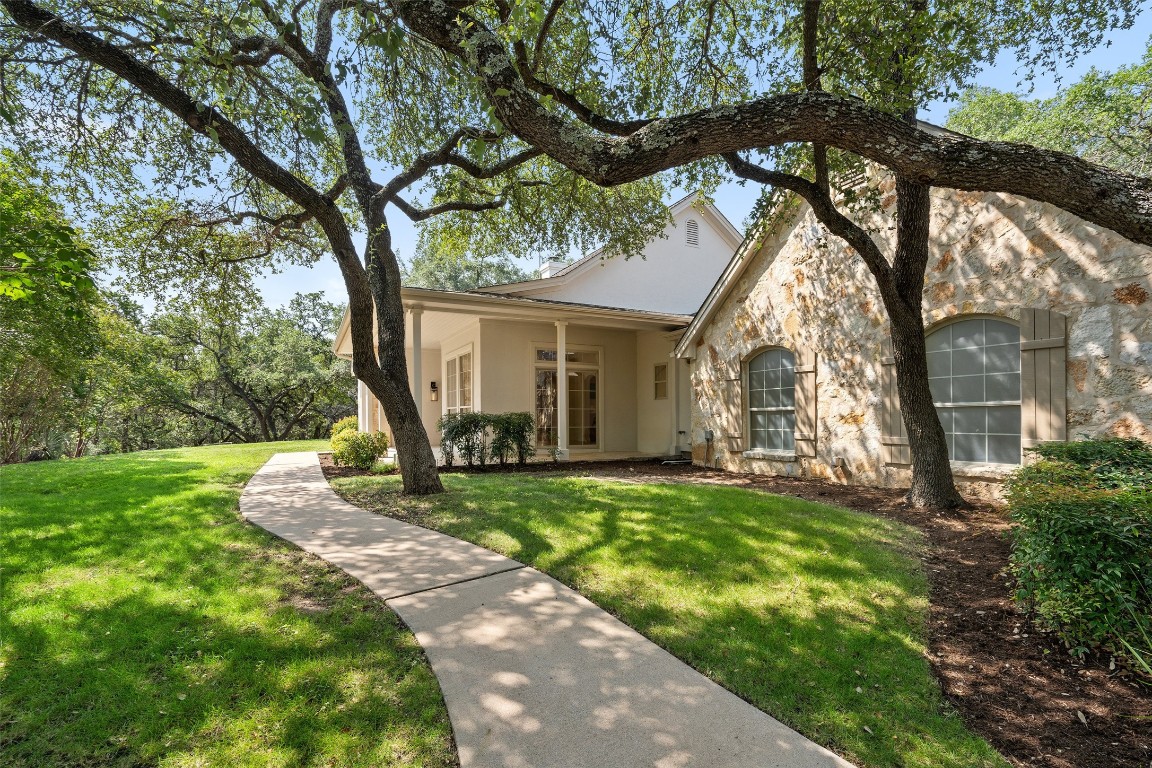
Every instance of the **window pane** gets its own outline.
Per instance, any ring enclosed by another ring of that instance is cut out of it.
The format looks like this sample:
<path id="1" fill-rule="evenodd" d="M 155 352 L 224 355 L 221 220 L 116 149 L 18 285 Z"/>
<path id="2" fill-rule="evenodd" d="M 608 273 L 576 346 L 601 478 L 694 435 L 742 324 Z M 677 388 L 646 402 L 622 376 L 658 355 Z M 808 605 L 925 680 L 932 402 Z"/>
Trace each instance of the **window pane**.
<path id="1" fill-rule="evenodd" d="M 985 343 L 989 345 L 1006 344 L 1013 344 L 1018 346 L 1019 340 L 1019 330 L 1014 324 L 992 319 L 985 319 Z"/>
<path id="2" fill-rule="evenodd" d="M 984 402 L 984 376 L 977 375 L 975 376 L 956 376 L 952 378 L 952 385 L 951 402 L 960 403 L 971 403 Z"/>
<path id="3" fill-rule="evenodd" d="M 553 349 L 538 349 L 536 352 L 536 357 L 537 361 L 546 362 L 555 362 L 557 359 L 557 351 Z"/>
<path id="4" fill-rule="evenodd" d="M 1020 439 L 1018 435 L 988 435 L 988 456 L 987 461 L 995 463 L 1019 464 L 1021 456 Z"/>
<path id="5" fill-rule="evenodd" d="M 954 438 L 955 442 L 955 449 L 953 457 L 956 461 L 979 462 L 985 462 L 987 458 L 985 446 L 986 439 L 985 435 L 971 434 L 956 434 Z"/>
<path id="6" fill-rule="evenodd" d="M 947 378 L 936 378 L 929 381 L 931 395 L 934 402 L 940 403 L 943 402 L 953 402 L 951 394 L 951 379 Z"/>
<path id="7" fill-rule="evenodd" d="M 986 400 L 991 401 L 1020 401 L 1020 373 L 1015 373 L 990 375 L 986 377 Z"/>
<path id="8" fill-rule="evenodd" d="M 986 348 L 985 359 L 985 369 L 987 373 L 1011 373 L 1020 371 L 1020 353 L 1019 344 L 1012 344 L 991 346 Z"/>
<path id="9" fill-rule="evenodd" d="M 942 377 L 951 375 L 951 353 L 945 349 L 944 351 L 930 352 L 927 353 L 928 372 L 929 377 Z"/>
<path id="10" fill-rule="evenodd" d="M 984 373 L 983 350 L 979 348 L 963 348 L 952 351 L 951 363 L 953 375 L 963 375 L 980 374 Z"/>
<path id="11" fill-rule="evenodd" d="M 1018 438 L 1021 433 L 1021 406 L 996 406 L 987 408 L 988 419 L 987 424 L 989 434 L 1013 435 Z"/>
<path id="12" fill-rule="evenodd" d="M 795 408 L 795 391 L 793 387 L 789 386 L 781 390 L 780 405 L 784 407 Z"/>
<path id="13" fill-rule="evenodd" d="M 983 346 L 985 344 L 984 319 L 975 319 L 959 322 L 951 325 L 952 339 L 952 349 Z"/>
<path id="14" fill-rule="evenodd" d="M 977 433 L 982 434 L 986 432 L 986 409 L 980 407 L 954 408 L 954 433 Z"/>
<path id="15" fill-rule="evenodd" d="M 595 351 L 566 351 L 566 362 L 573 363 L 591 365 L 597 365 L 599 361 L 599 353 Z"/>

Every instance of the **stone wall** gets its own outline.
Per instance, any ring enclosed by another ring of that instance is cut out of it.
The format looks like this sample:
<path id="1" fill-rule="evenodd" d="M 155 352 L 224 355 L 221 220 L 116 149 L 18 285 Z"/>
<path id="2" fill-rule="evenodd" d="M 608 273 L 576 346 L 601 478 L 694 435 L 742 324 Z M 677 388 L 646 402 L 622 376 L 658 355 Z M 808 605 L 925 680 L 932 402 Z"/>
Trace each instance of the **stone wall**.
<path id="1" fill-rule="evenodd" d="M 881 343 L 887 336 L 887 319 L 872 278 L 860 259 L 827 234 L 805 206 L 766 240 L 731 288 L 692 350 L 692 436 L 694 460 L 736 471 L 826 478 L 845 483 L 906 487 L 910 470 L 882 465 L 880 423 L 882 408 L 880 376 Z M 936 190 L 933 195 L 932 253 L 926 277 L 924 322 L 929 326 L 959 315 L 996 315 L 1018 321 L 1022 307 L 1049 309 L 1067 315 L 1067 396 L 1069 437 L 1112 435 L 1152 438 L 1152 250 L 1051 206 L 1006 195 Z M 748 354 L 767 345 L 796 349 L 801 344 L 817 350 L 818 456 L 789 462 L 746 458 L 724 444 L 724 381 Z M 996 494 L 994 480 L 1006 473 L 1001 467 L 966 468 L 956 476 L 964 491 L 977 495 Z M 870 222 L 885 253 L 891 253 L 894 236 L 890 223 L 896 200 L 890 182 L 881 185 L 885 214 Z M 704 441 L 704 429 L 714 429 L 717 438 L 710 448 Z M 843 458 L 843 468 L 833 468 L 833 458 Z"/>

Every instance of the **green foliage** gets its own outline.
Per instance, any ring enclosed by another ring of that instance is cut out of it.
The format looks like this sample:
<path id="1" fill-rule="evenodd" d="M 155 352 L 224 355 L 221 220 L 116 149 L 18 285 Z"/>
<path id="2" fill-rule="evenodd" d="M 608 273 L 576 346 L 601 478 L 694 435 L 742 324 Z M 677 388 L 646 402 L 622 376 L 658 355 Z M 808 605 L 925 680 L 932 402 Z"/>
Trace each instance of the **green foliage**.
<path id="1" fill-rule="evenodd" d="M 676 483 L 637 483 L 553 473 L 447 474 L 449 493 L 416 503 L 404 496 L 394 478 L 346 478 L 332 484 L 349 501 L 488 547 L 553 576 L 732 692 L 862 768 L 1007 768 L 1007 764 L 986 742 L 971 733 L 942 696 L 927 659 L 928 585 L 920 558 L 924 540 L 915 529 L 876 516 L 740 488 Z"/>
<path id="2" fill-rule="evenodd" d="M 535 420 L 531 412 L 509 412 L 511 413 L 496 414 L 489 416 L 489 425 L 492 431 L 491 453 L 503 467 L 511 458 L 521 465 L 526 463 L 532 451 L 535 428 Z"/>
<path id="3" fill-rule="evenodd" d="M 1018 584 L 1017 597 L 1033 608 L 1040 623 L 1058 634 L 1076 655 L 1101 647 L 1127 659 L 1152 678 L 1152 540 L 1152 447 L 1138 440 L 1107 439 L 1044 445 L 1037 449 L 1042 459 L 1017 471 L 1007 484 L 1007 498 L 1014 523 L 1012 569 Z"/>
<path id="4" fill-rule="evenodd" d="M 364 470 L 373 468 L 377 461 L 387 453 L 389 446 L 387 434 L 382 432 L 370 433 L 346 429 L 340 432 L 334 433 L 331 440 L 333 459 L 336 464 L 345 465 Z"/>
<path id="5" fill-rule="evenodd" d="M 533 414 L 526 412 L 514 412 L 499 414 L 487 414 L 476 412 L 445 414 L 438 422 L 438 428 L 441 432 L 441 451 L 445 465 L 453 467 L 457 453 L 469 468 L 485 466 L 490 459 L 496 459 L 503 466 L 512 458 L 519 464 L 525 464 L 531 453 L 535 424 Z"/>
<path id="6" fill-rule="evenodd" d="M 962 95 L 960 105 L 949 114 L 947 125 L 954 130 L 984 139 L 1025 143 L 1078 155 L 1090 161 L 1138 175 L 1152 175 L 1152 115 L 1146 107 L 1152 94 L 1152 47 L 1150 43 L 1140 63 L 1122 67 L 1111 73 L 1090 70 L 1082 80 L 1048 99 L 1030 99 L 1023 95 L 986 88 L 973 89 Z"/>
<path id="7" fill-rule="evenodd" d="M 357 416 L 348 416 L 337 421 L 333 424 L 330 433 L 330 437 L 334 438 L 338 435 L 346 431 L 357 431 L 359 427 Z"/>
<path id="8" fill-rule="evenodd" d="M 441 240 L 429 233 L 423 238 L 421 252 L 406 265 L 404 284 L 409 286 L 452 291 L 467 291 L 480 287 L 520 281 L 531 278 L 530 274 L 515 264 L 510 255 L 504 252 L 490 255 L 474 255 L 465 247 L 458 246 L 449 239 L 451 234 L 438 228 Z"/>
<path id="9" fill-rule="evenodd" d="M 327 441 L 181 449 L 0 467 L 0 549 L 4 554 L 4 610 L 0 618 L 0 711 L 5 712 L 0 763 L 9 768 L 152 765 L 256 766 L 372 765 L 420 768 L 458 767 L 448 716 L 435 678 L 415 639 L 393 612 L 355 580 L 241 519 L 235 508 L 244 482 L 276 452 L 325 450 Z"/>
<path id="10" fill-rule="evenodd" d="M 0 156 L 0 295 L 0 300 L 30 300 L 40 294 L 52 294 L 54 309 L 67 319 L 85 321 L 85 307 L 96 300 L 96 289 L 92 278 L 97 256 L 82 242 L 78 233 L 64 218 L 62 212 L 47 193 L 33 181 L 31 170 L 9 151 L 1 151 Z"/>

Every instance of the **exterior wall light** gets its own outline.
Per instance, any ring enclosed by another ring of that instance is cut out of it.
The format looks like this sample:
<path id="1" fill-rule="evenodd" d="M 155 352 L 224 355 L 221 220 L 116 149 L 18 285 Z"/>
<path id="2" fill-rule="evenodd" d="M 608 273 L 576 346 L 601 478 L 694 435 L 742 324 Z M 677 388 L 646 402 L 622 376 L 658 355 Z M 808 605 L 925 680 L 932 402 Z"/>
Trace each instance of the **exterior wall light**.
<path id="1" fill-rule="evenodd" d="M 430 381 L 430 400 L 434 402 L 438 401 L 439 397 L 439 393 L 438 386 L 436 381 Z"/>

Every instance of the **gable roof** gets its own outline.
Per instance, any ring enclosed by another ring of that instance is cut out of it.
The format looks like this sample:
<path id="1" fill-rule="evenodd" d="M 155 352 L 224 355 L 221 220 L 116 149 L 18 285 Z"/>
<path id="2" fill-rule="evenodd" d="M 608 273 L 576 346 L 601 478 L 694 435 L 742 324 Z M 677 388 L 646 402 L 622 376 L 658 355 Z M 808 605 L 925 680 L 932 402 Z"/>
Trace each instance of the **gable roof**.
<path id="1" fill-rule="evenodd" d="M 503 294 L 537 290 L 563 286 L 576 276 L 599 264 L 602 260 L 603 248 L 599 248 L 560 269 L 556 274 L 546 278 L 538 278 L 477 288 L 476 292 Z M 735 248 L 742 242 L 741 233 L 717 208 L 697 191 L 685 196 L 668 207 L 669 213 L 673 218 L 689 208 L 694 207 L 710 220 L 712 227 Z"/>

